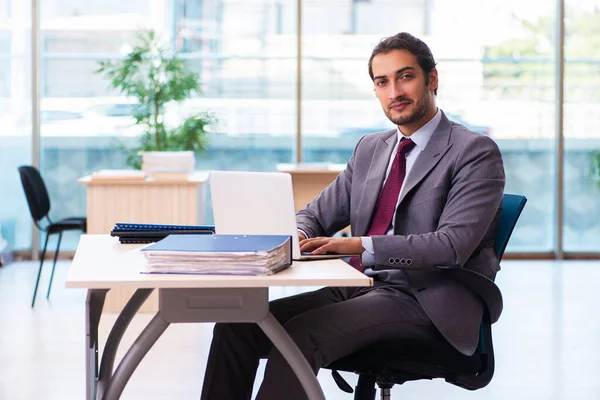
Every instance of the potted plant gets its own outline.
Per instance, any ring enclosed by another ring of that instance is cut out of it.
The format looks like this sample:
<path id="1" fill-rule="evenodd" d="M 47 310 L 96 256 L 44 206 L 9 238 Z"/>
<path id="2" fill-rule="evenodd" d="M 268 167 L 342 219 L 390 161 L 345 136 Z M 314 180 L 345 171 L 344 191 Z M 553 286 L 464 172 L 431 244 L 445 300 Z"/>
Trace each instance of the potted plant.
<path id="1" fill-rule="evenodd" d="M 97 72 L 107 77 L 110 81 L 113 88 L 128 96 L 134 97 L 139 105 L 134 111 L 135 124 L 142 127 L 143 133 L 139 146 L 132 149 L 125 149 L 128 153 L 127 163 L 136 168 L 141 168 L 141 152 L 160 151 L 193 151 L 196 155 L 204 151 L 208 144 L 208 129 L 217 122 L 211 113 L 203 112 L 187 117 L 178 126 L 168 126 L 165 120 L 164 112 L 168 103 L 179 103 L 197 93 L 202 93 L 199 74 L 187 68 L 185 61 L 178 57 L 176 52 L 168 52 L 166 47 L 159 39 L 155 31 L 145 30 L 137 34 L 137 42 L 123 59 L 100 61 Z"/>

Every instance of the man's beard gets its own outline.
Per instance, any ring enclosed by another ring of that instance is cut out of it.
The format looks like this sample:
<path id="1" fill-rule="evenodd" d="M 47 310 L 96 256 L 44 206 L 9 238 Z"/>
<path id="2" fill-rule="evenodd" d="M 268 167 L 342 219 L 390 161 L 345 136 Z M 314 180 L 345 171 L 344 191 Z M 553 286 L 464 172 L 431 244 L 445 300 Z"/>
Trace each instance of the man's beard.
<path id="1" fill-rule="evenodd" d="M 415 108 L 413 112 L 409 115 L 401 116 L 394 118 L 391 115 L 391 110 L 388 108 L 386 115 L 390 121 L 396 125 L 401 126 L 411 124 L 419 120 L 426 114 L 428 105 L 430 99 L 430 95 L 429 91 L 425 91 L 424 96 L 415 104 Z"/>

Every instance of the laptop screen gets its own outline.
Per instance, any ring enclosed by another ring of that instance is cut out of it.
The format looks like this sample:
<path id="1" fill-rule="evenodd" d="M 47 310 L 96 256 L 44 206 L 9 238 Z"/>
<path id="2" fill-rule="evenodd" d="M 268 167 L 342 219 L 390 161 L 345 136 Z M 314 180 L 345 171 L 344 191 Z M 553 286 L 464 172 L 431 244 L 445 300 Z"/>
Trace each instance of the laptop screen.
<path id="1" fill-rule="evenodd" d="M 209 172 L 209 179 L 215 229 L 217 234 L 259 234 L 288 235 L 292 236 L 293 259 L 300 259 L 300 254 L 295 213 L 294 199 L 291 175 L 287 173 L 273 172 L 212 171 Z"/>

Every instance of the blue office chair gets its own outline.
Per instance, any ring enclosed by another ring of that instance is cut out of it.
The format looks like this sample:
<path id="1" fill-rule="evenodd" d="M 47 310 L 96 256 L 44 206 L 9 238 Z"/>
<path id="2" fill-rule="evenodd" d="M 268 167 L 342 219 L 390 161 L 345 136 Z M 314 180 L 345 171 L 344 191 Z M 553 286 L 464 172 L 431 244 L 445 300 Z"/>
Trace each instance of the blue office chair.
<path id="1" fill-rule="evenodd" d="M 58 234 L 58 240 L 56 249 L 54 254 L 53 265 L 47 291 L 46 298 L 49 298 L 54 274 L 63 232 L 73 230 L 79 230 L 85 233 L 87 226 L 87 221 L 85 217 L 74 217 L 66 218 L 53 222 L 48 215 L 50 210 L 50 200 L 46 186 L 38 170 L 32 166 L 20 166 L 18 169 L 25 194 L 31 215 L 36 226 L 40 231 L 44 231 L 46 235 L 45 241 L 41 257 L 31 305 L 31 307 L 34 307 L 43 264 L 45 257 L 49 238 L 51 234 Z"/>
<path id="2" fill-rule="evenodd" d="M 342 359 L 336 361 L 326 367 L 332 370 L 332 375 L 340 389 L 351 394 L 353 390 L 337 371 L 353 372 L 360 375 L 355 390 L 354 400 L 374 400 L 376 395 L 375 383 L 380 387 L 382 400 L 391 398 L 391 389 L 394 384 L 402 384 L 408 381 L 424 379 L 443 378 L 448 382 L 469 390 L 476 390 L 485 386 L 491 381 L 494 371 L 494 357 L 491 332 L 491 324 L 497 321 L 502 310 L 502 297 L 500 291 L 493 281 L 473 271 L 458 267 L 437 267 L 446 271 L 481 295 L 486 306 L 481 326 L 478 348 L 472 356 L 465 356 L 447 343 L 432 342 L 424 340 L 404 340 L 386 341 L 370 346 Z M 524 196 L 505 194 L 503 199 L 495 245 L 496 254 L 501 261 L 509 239 L 527 200 Z"/>

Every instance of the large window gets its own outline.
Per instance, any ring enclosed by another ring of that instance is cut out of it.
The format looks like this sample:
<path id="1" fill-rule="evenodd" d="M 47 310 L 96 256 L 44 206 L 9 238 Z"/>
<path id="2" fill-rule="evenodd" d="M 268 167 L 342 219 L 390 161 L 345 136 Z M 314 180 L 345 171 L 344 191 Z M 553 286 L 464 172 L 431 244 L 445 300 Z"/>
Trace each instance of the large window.
<path id="1" fill-rule="evenodd" d="M 201 169 L 275 170 L 277 163 L 287 163 L 292 161 L 295 150 L 296 92 L 296 52 L 297 13 L 295 0 L 209 0 L 202 2 L 189 0 L 177 2 L 176 13 L 182 13 L 176 25 L 177 41 L 204 77 L 204 94 L 186 105 L 189 111 L 212 110 L 218 118 L 218 134 L 213 136 L 211 148 L 198 164 Z"/>
<path id="2" fill-rule="evenodd" d="M 85 214 L 85 187 L 76 183 L 77 178 L 101 168 L 126 168 L 126 154 L 116 150 L 120 144 L 133 145 L 141 132 L 133 127 L 134 102 L 109 87 L 109 82 L 96 73 L 99 60 L 122 57 L 130 47 L 140 29 L 154 29 L 172 51 L 180 51 L 182 56 L 201 76 L 204 93 L 168 111 L 176 119 L 201 111 L 213 112 L 219 123 L 213 128 L 210 149 L 197 160 L 197 169 L 275 170 L 277 163 L 291 162 L 293 156 L 296 113 L 296 39 L 296 6 L 294 1 L 246 0 L 193 0 L 77 1 L 58 0 L 42 4 L 41 17 L 41 170 L 51 192 L 55 215 Z M 64 246 L 74 247 L 76 236 Z"/>
<path id="3" fill-rule="evenodd" d="M 40 1 L 40 162 L 40 171 L 48 188 L 52 205 L 51 215 L 58 217 L 86 215 L 85 185 L 77 185 L 77 179 L 95 170 L 105 168 L 124 168 L 126 157 L 122 152 L 116 150 L 118 143 L 124 140 L 129 144 L 133 139 L 129 133 L 132 123 L 132 117 L 117 113 L 120 107 L 131 105 L 130 100 L 111 90 L 108 83 L 95 73 L 100 59 L 122 56 L 125 48 L 134 39 L 136 28 L 163 28 L 154 24 L 164 12 L 154 1 L 138 0 L 125 2 L 117 1 L 79 1 L 57 0 L 53 2 Z M 62 249 L 75 249 L 79 236 L 78 232 L 67 233 L 63 239 Z"/>
<path id="4" fill-rule="evenodd" d="M 600 1 L 575 0 L 566 2 L 565 73 L 564 133 L 565 137 L 564 176 L 565 201 L 564 206 L 564 226 L 563 237 L 565 250 L 583 252 L 600 251 L 600 51 Z"/>
<path id="5" fill-rule="evenodd" d="M 85 187 L 76 184 L 77 178 L 98 169 L 126 167 L 126 155 L 117 149 L 120 144 L 136 144 L 141 130 L 132 127 L 135 103 L 109 87 L 109 82 L 95 72 L 100 60 L 123 57 L 140 29 L 156 29 L 170 49 L 178 52 L 201 76 L 204 92 L 169 111 L 175 121 L 197 111 L 212 111 L 218 120 L 211 137 L 209 150 L 197 160 L 197 169 L 276 170 L 278 163 L 294 162 L 298 153 L 304 162 L 346 163 L 360 136 L 392 127 L 381 110 L 367 72 L 367 59 L 380 38 L 402 31 L 412 32 L 429 44 L 439 65 L 440 83 L 438 104 L 448 117 L 494 139 L 503 152 L 507 177 L 506 192 L 523 194 L 530 200 L 511 240 L 509 251 L 526 252 L 557 251 L 556 226 L 563 225 L 563 251 L 600 252 L 600 142 L 597 137 L 600 119 L 595 109 L 600 101 L 599 64 L 600 0 L 566 0 L 564 133 L 564 157 L 558 161 L 556 119 L 556 97 L 557 4 L 541 0 L 452 0 L 302 0 L 301 71 L 297 69 L 298 0 L 40 0 L 40 149 L 41 171 L 49 187 L 53 216 L 85 214 Z M 27 249 L 31 244 L 31 222 L 15 167 L 31 161 L 31 18 L 30 1 L 0 0 L 0 168 L 0 184 L 19 195 L 0 198 L 0 231 L 15 249 Z M 564 220 L 557 220 L 557 160 L 564 168 Z M 303 81 L 300 95 L 296 91 L 298 76 Z M 301 135 L 302 148 L 296 149 L 296 135 Z M 74 248 L 76 235 L 65 246 Z"/>
<path id="6" fill-rule="evenodd" d="M 30 2 L 16 0 L 0 1 L 0 172 L 0 240 L 2 236 L 15 249 L 27 249 L 31 247 L 32 239 L 32 222 L 17 171 L 18 166 L 30 163 L 32 151 L 31 132 L 31 21 Z"/>

